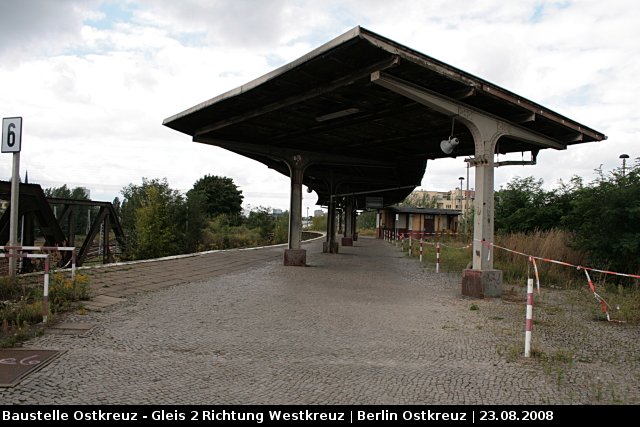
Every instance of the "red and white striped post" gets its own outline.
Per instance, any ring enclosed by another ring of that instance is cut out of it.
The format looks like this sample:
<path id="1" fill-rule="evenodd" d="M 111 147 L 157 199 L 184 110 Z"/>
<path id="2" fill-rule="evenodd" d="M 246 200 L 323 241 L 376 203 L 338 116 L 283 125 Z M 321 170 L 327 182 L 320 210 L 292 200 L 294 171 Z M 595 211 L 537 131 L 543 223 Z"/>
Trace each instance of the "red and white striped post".
<path id="1" fill-rule="evenodd" d="M 525 335 L 525 344 L 524 357 L 530 357 L 531 348 L 531 344 L 532 324 L 533 326 L 532 317 L 533 307 L 534 293 L 533 295 L 534 283 L 533 278 L 529 278 L 527 282 L 527 303 L 526 312 Z"/>
<path id="2" fill-rule="evenodd" d="M 76 272 L 76 267 L 77 257 L 76 252 L 74 247 L 72 251 L 72 261 L 71 278 L 73 282 L 75 280 Z M 74 283 L 74 289 L 75 287 L 75 281 Z"/>
<path id="3" fill-rule="evenodd" d="M 440 242 L 437 242 L 436 245 L 436 273 L 439 273 L 440 261 Z"/>
<path id="4" fill-rule="evenodd" d="M 44 287 L 43 294 L 43 323 L 46 324 L 48 320 L 49 306 L 48 294 L 49 290 L 49 256 L 46 256 L 45 261 Z"/>
<path id="5" fill-rule="evenodd" d="M 422 263 L 423 257 L 423 238 L 420 239 L 419 250 L 419 259 L 420 263 Z"/>

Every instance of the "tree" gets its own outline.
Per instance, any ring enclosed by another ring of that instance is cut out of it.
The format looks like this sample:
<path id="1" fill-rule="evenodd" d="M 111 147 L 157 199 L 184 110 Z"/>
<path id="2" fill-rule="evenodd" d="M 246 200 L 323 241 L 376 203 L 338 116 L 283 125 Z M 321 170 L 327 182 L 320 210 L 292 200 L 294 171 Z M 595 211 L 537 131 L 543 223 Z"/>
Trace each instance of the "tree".
<path id="1" fill-rule="evenodd" d="M 155 258 L 175 253 L 178 251 L 178 234 L 170 211 L 173 207 L 170 193 L 165 192 L 161 186 L 155 185 L 151 185 L 144 189 L 145 192 L 140 206 L 135 208 L 135 225 L 136 231 L 135 254 L 135 259 L 144 259 Z"/>
<path id="2" fill-rule="evenodd" d="M 121 191 L 123 198 L 121 209 L 121 223 L 127 244 L 124 251 L 125 256 L 134 259 L 143 259 L 174 254 L 183 251 L 184 232 L 178 228 L 183 223 L 185 209 L 183 199 L 179 192 L 170 188 L 166 179 L 161 180 L 155 179 L 149 180 L 143 177 L 141 185 L 130 184 Z"/>
<path id="3" fill-rule="evenodd" d="M 376 229 L 376 219 L 377 211 L 365 211 L 360 214 L 357 218 L 357 229 Z"/>
<path id="4" fill-rule="evenodd" d="M 187 192 L 185 211 L 185 227 L 183 247 L 184 247 L 184 251 L 189 253 L 197 251 L 203 235 L 203 231 L 206 225 L 205 200 L 204 195 L 198 192 Z"/>
<path id="5" fill-rule="evenodd" d="M 495 192 L 495 225 L 496 231 L 511 233 L 512 232 L 531 232 L 535 230 L 547 230 L 558 226 L 562 213 L 552 208 L 555 193 L 546 191 L 542 188 L 543 180 L 530 177 L 522 178 L 516 177 L 507 184 L 507 188 Z"/>
<path id="6" fill-rule="evenodd" d="M 271 213 L 271 209 L 261 206 L 250 211 L 245 223 L 248 228 L 258 230 L 260 237 L 263 241 L 268 241 L 272 240 L 276 224 L 276 218 Z"/>
<path id="7" fill-rule="evenodd" d="M 71 190 L 66 186 L 68 185 L 64 184 L 60 187 L 55 187 L 43 189 L 46 197 L 59 198 L 63 198 L 70 199 L 71 197 Z"/>
<path id="8" fill-rule="evenodd" d="M 589 185 L 575 190 L 571 202 L 571 211 L 565 216 L 563 223 L 566 228 L 574 233 L 573 246 L 588 251 L 590 261 L 604 268 L 635 274 L 640 271 L 640 167 L 637 163 L 624 175 L 615 172 L 606 177 L 600 170 L 599 178 Z"/>
<path id="9" fill-rule="evenodd" d="M 275 222 L 273 242 L 276 243 L 288 242 L 289 220 L 289 213 L 290 212 L 286 211 L 280 215 L 275 218 Z"/>
<path id="10" fill-rule="evenodd" d="M 118 217 L 120 217 L 121 207 L 121 202 L 119 198 L 117 197 L 115 197 L 112 202 L 113 207 L 115 212 Z"/>
<path id="11" fill-rule="evenodd" d="M 212 216 L 220 214 L 225 214 L 236 218 L 239 223 L 239 216 L 242 210 L 242 204 L 243 198 L 242 191 L 236 186 L 231 178 L 216 176 L 206 175 L 194 184 L 192 191 L 199 192 L 204 195 L 205 201 L 205 211 L 208 215 Z"/>
<path id="12" fill-rule="evenodd" d="M 310 229 L 316 231 L 326 231 L 327 229 L 327 223 L 328 215 L 324 214 L 322 215 L 313 217 Z"/>
<path id="13" fill-rule="evenodd" d="M 70 189 L 65 183 L 60 187 L 53 187 L 44 189 L 45 196 L 51 198 L 57 198 L 81 200 L 89 200 L 89 191 L 84 187 L 77 187 Z M 93 216 L 97 213 L 97 209 L 87 206 L 76 206 L 73 210 L 73 226 L 76 233 L 82 234 L 88 229 L 89 221 L 89 216 Z M 53 204 L 52 207 L 57 214 L 60 215 L 63 208 L 63 204 Z M 68 238 L 70 233 L 68 229 L 67 230 L 68 224 L 66 221 L 61 225 Z"/>

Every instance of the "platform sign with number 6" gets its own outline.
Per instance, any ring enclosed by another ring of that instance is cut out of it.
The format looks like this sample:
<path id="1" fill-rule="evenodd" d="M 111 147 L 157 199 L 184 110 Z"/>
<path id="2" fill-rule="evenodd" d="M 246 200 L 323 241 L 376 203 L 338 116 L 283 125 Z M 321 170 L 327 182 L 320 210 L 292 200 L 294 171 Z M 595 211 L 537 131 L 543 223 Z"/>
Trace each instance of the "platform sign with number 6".
<path id="1" fill-rule="evenodd" d="M 22 117 L 13 117 L 9 118 L 3 118 L 2 129 L 2 141 L 1 152 L 3 153 L 20 152 L 21 148 L 22 124 Z"/>

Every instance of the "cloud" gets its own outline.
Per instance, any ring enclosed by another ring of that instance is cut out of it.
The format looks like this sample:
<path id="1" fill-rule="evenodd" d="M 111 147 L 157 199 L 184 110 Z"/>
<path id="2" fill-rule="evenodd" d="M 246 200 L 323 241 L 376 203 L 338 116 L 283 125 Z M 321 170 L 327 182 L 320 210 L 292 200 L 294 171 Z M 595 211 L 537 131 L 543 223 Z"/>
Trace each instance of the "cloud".
<path id="1" fill-rule="evenodd" d="M 496 172 L 496 188 L 516 175 L 541 177 L 548 186 L 577 173 L 589 178 L 601 162 L 605 170 L 619 166 L 619 153 L 640 157 L 635 144 L 640 137 L 640 106 L 636 94 L 640 92 L 640 55 L 637 1 L 482 1 L 462 0 L 453 4 L 449 1 L 387 0 L 211 1 L 28 1 L 0 3 L 0 103 L 3 116 L 24 116 L 23 169 L 29 169 L 30 181 L 40 179 L 45 186 L 84 183 L 103 199 L 110 200 L 127 183 L 140 183 L 142 178 L 167 178 L 172 187 L 185 191 L 205 173 L 230 176 L 248 196 L 245 203 L 288 209 L 288 179 L 258 163 L 218 148 L 194 143 L 188 137 L 160 125 L 163 119 L 243 84 L 301 56 L 358 24 L 407 46 L 501 86 L 609 135 L 609 141 L 570 147 L 567 151 L 542 150 L 536 166 L 499 168 Z M 459 185 L 458 176 L 466 176 L 466 164 L 461 158 L 429 161 L 423 187 L 447 192 Z M 0 176 L 10 176 L 10 156 L 0 156 Z M 305 207 L 315 202 L 315 195 L 305 195 Z M 474 171 L 470 170 L 470 185 L 473 189 Z"/>
<path id="2" fill-rule="evenodd" d="M 57 52 L 76 40 L 82 28 L 83 21 L 91 14 L 90 10 L 99 2 L 90 0 L 86 1 L 68 0 L 45 1 L 39 0 L 22 0 L 18 2 L 12 1 L 0 2 L 0 57 L 5 66 L 15 64 L 20 60 L 34 55 L 43 56 Z"/>

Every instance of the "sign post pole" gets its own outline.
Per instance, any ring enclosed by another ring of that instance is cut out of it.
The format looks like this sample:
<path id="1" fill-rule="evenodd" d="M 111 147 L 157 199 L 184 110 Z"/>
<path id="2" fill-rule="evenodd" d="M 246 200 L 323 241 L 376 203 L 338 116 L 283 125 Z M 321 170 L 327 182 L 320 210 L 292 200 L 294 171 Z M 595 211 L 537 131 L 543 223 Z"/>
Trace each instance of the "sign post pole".
<path id="1" fill-rule="evenodd" d="M 17 230 L 19 210 L 19 188 L 20 180 L 19 173 L 22 127 L 22 117 L 14 117 L 10 118 L 3 118 L 2 135 L 2 145 L 1 152 L 6 152 L 13 153 L 13 160 L 11 190 L 10 213 L 9 242 L 9 246 L 17 247 Z M 15 279 L 17 272 L 17 257 L 11 256 L 9 259 L 9 275 L 10 279 Z M 9 254 L 15 254 L 17 249 L 11 249 Z"/>

